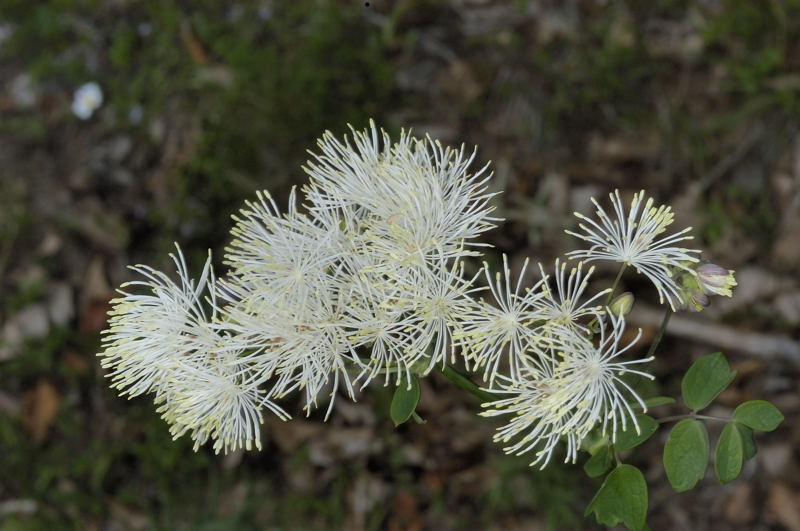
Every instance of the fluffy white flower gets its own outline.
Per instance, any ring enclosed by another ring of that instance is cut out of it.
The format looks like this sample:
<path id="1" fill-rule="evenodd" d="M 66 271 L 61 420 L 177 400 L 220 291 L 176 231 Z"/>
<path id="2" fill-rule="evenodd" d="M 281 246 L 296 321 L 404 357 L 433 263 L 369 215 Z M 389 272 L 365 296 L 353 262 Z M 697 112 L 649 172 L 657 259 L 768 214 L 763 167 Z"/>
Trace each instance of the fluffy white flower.
<path id="1" fill-rule="evenodd" d="M 394 144 L 374 126 L 341 143 L 329 133 L 319 142 L 321 151 L 307 169 L 312 181 L 305 191 L 311 204 L 301 213 L 293 190 L 287 212 L 282 214 L 266 191 L 236 215 L 232 242 L 226 250 L 227 279 L 216 283 L 208 263 L 198 286 L 188 279 L 182 256 L 178 261 L 180 286 L 162 274 L 140 266 L 156 296 L 125 295 L 116 308 L 105 355 L 116 385 L 130 393 L 155 392 L 160 411 L 176 436 L 188 432 L 198 445 L 212 438 L 218 451 L 259 444 L 257 427 L 264 406 L 280 416 L 286 416 L 273 402 L 295 391 L 304 392 L 307 412 L 317 405 L 320 395 L 330 390 L 329 415 L 340 385 L 352 399 L 356 380 L 365 385 L 380 374 L 409 382 L 418 362 L 429 369 L 455 355 L 453 335 L 461 320 L 474 313 L 471 282 L 463 280 L 460 257 L 475 253 L 464 248 L 470 240 L 493 226 L 485 168 L 472 175 L 467 170 L 475 157 L 430 140 L 418 140 L 405 133 Z M 211 288 L 210 300 L 201 300 L 205 288 Z M 210 316 L 204 313 L 205 302 L 214 310 Z"/>
<path id="2" fill-rule="evenodd" d="M 260 427 L 263 421 L 261 406 L 265 405 L 281 418 L 288 418 L 285 412 L 265 398 L 263 391 L 259 389 L 257 374 L 233 352 L 225 350 L 213 355 L 187 358 L 178 360 L 173 374 L 181 376 L 171 378 L 155 402 L 161 405 L 157 410 L 170 425 L 170 433 L 177 438 L 188 432 L 195 443 L 195 451 L 210 438 L 214 441 L 213 447 L 216 453 L 233 451 L 239 448 L 250 450 L 253 446 L 261 450 Z"/>
<path id="3" fill-rule="evenodd" d="M 579 322 L 583 318 L 589 316 L 593 317 L 603 313 L 601 305 L 596 302 L 610 291 L 609 289 L 600 292 L 591 297 L 585 297 L 585 292 L 594 269 L 593 266 L 585 271 L 581 262 L 567 271 L 567 263 L 556 259 L 553 280 L 552 284 L 550 276 L 546 274 L 543 265 L 539 264 L 542 277 L 539 287 L 542 296 L 534 299 L 536 307 L 536 317 L 543 321 L 543 334 L 547 336 L 546 329 L 555 326 L 564 326 L 577 330 L 584 330 L 584 323 Z"/>
<path id="4" fill-rule="evenodd" d="M 178 254 L 171 256 L 177 268 L 180 283 L 176 284 L 166 275 L 147 266 L 134 266 L 130 268 L 146 277 L 146 281 L 133 281 L 123 284 L 120 291 L 122 297 L 111 300 L 112 308 L 109 312 L 109 327 L 104 333 L 101 365 L 110 370 L 108 376 L 112 381 L 111 387 L 119 389 L 121 395 L 135 396 L 152 391 L 158 393 L 172 374 L 179 359 L 197 352 L 204 353 L 215 348 L 216 335 L 209 323 L 202 297 L 209 283 L 213 284 L 214 278 L 209 258 L 197 283 L 190 279 L 183 256 L 178 247 Z M 125 288 L 133 286 L 147 288 L 151 294 L 138 294 L 126 292 Z"/>
<path id="5" fill-rule="evenodd" d="M 488 416 L 512 414 L 511 420 L 499 430 L 494 439 L 507 443 L 520 436 L 522 437 L 505 448 L 506 453 L 521 454 L 534 451 L 535 458 L 532 465 L 541 463 L 543 468 L 549 461 L 559 439 L 565 437 L 567 444 L 567 461 L 575 461 L 580 443 L 593 428 L 600 426 L 604 434 L 615 440 L 617 432 L 632 423 L 638 428 L 634 412 L 629 402 L 630 397 L 644 407 L 643 401 L 621 377 L 627 373 L 652 378 L 649 374 L 630 368 L 631 365 L 649 362 L 652 358 L 624 361 L 617 360 L 640 338 L 641 330 L 634 341 L 625 346 L 619 344 L 625 328 L 624 319 L 607 312 L 608 321 L 603 320 L 597 345 L 583 335 L 567 327 L 561 327 L 552 340 L 551 357 L 544 371 L 523 369 L 518 378 L 500 377 L 498 386 L 488 390 L 506 397 L 484 405 L 490 409 L 481 414 Z"/>
<path id="6" fill-rule="evenodd" d="M 484 366 L 484 378 L 491 385 L 496 377 L 502 361 L 507 361 L 512 379 L 517 377 L 521 366 L 526 363 L 538 364 L 541 354 L 538 340 L 532 327 L 533 323 L 542 318 L 539 309 L 540 300 L 544 295 L 537 286 L 523 290 L 522 283 L 528 263 L 527 258 L 514 284 L 509 270 L 507 256 L 503 254 L 503 273 L 498 273 L 492 280 L 488 264 L 484 263 L 484 273 L 496 306 L 487 303 L 480 299 L 471 313 L 463 318 L 461 328 L 454 334 L 467 359 L 474 363 L 473 371 Z"/>
<path id="7" fill-rule="evenodd" d="M 289 212 L 283 216 L 267 192 L 258 192 L 258 202 L 246 202 L 248 208 L 241 211 L 241 217 L 233 216 L 236 223 L 231 233 L 235 238 L 226 250 L 226 264 L 231 267 L 230 275 L 236 278 L 228 281 L 227 285 L 238 284 L 249 288 L 249 295 L 273 305 L 275 299 L 290 299 L 293 304 L 302 304 L 312 290 L 317 290 L 332 266 L 342 259 L 341 232 L 335 227 L 324 227 L 297 212 L 294 189 L 289 200 Z"/>
<path id="8" fill-rule="evenodd" d="M 653 198 L 646 199 L 644 191 L 635 194 L 627 215 L 618 190 L 609 195 L 614 213 L 613 220 L 593 197 L 596 208 L 597 221 L 576 212 L 575 216 L 585 223 L 580 223 L 581 233 L 565 231 L 591 244 L 590 248 L 569 252 L 569 256 L 588 260 L 610 260 L 633 266 L 638 272 L 647 276 L 657 289 L 661 303 L 667 300 L 674 311 L 681 302 L 681 289 L 676 280 L 675 272 L 680 270 L 694 275 L 694 270 L 686 265 L 698 261 L 699 250 L 676 247 L 677 243 L 694 238 L 685 234 L 692 229 L 687 228 L 674 234 L 662 236 L 668 226 L 673 222 L 674 216 L 671 207 L 664 205 L 655 207 Z"/>
<path id="9" fill-rule="evenodd" d="M 75 91 L 71 108 L 74 114 L 79 118 L 83 120 L 89 119 L 93 114 L 103 103 L 103 94 L 102 90 L 98 84 L 94 82 L 90 82 L 81 86 Z"/>
<path id="10" fill-rule="evenodd" d="M 339 293 L 324 282 L 310 291 L 304 299 L 279 298 L 267 299 L 256 305 L 250 301 L 259 294 L 257 288 L 254 293 L 238 302 L 233 301 L 224 307 L 224 318 L 219 325 L 230 337 L 230 344 L 249 352 L 248 357 L 258 369 L 262 383 L 274 377 L 266 396 L 273 398 L 281 398 L 296 390 L 304 390 L 307 414 L 318 405 L 318 396 L 327 384 L 332 383 L 328 413 L 330 414 L 339 385 L 343 383 L 350 397 L 354 396 L 351 380 L 347 371 L 348 365 L 360 364 L 353 354 L 352 342 L 344 325 L 343 305 L 339 301 Z"/>
<path id="11" fill-rule="evenodd" d="M 419 140 L 402 131 L 399 141 L 393 143 L 386 132 L 379 131 L 371 121 L 370 128 L 359 132 L 352 130 L 353 139 L 338 140 L 328 131 L 318 143 L 320 151 L 304 168 L 312 180 L 305 190 L 313 214 L 321 219 L 331 218 L 330 211 L 342 212 L 339 217 L 359 220 L 361 237 L 393 260 L 409 260 L 413 262 L 443 253 L 450 258 L 474 253 L 465 250 L 464 245 L 481 245 L 470 240 L 494 226 L 495 218 L 489 217 L 493 209 L 488 203 L 493 194 L 486 192 L 486 184 L 490 176 L 485 167 L 470 175 L 469 168 L 475 157 L 474 152 L 468 156 L 463 148 L 455 150 L 430 139 Z"/>
<path id="12" fill-rule="evenodd" d="M 405 306 L 398 303 L 400 295 L 397 287 L 374 274 L 363 273 L 354 277 L 349 299 L 343 306 L 345 315 L 343 325 L 352 332 L 348 336 L 352 349 L 363 348 L 368 354 L 368 358 L 362 371 L 356 380 L 363 380 L 362 388 L 380 374 L 384 374 L 384 385 L 388 384 L 391 374 L 395 375 L 396 384 L 400 385 L 402 380 L 411 383 L 411 367 L 424 356 L 427 347 L 425 331 L 418 318 L 413 312 L 405 311 Z"/>
<path id="13" fill-rule="evenodd" d="M 409 268 L 404 277 L 396 279 L 396 285 L 400 287 L 397 303 L 399 307 L 412 314 L 421 331 L 421 344 L 428 345 L 429 364 L 427 370 L 428 372 L 439 362 L 443 367 L 447 362 L 449 353 L 450 362 L 454 364 L 456 345 L 453 339 L 465 318 L 474 312 L 475 303 L 470 294 L 476 290 L 472 286 L 474 278 L 465 280 L 463 276 L 463 262 L 448 260 L 444 255 L 439 255 L 438 260 L 431 267 Z"/>
<path id="14" fill-rule="evenodd" d="M 183 255 L 178 247 L 177 255 L 171 255 L 177 269 L 179 284 L 164 274 L 144 265 L 131 268 L 145 276 L 148 280 L 128 282 L 121 287 L 136 286 L 147 288 L 152 294 L 137 294 L 121 291 L 123 296 L 112 301 L 110 327 L 105 333 L 101 365 L 110 370 L 111 386 L 131 396 L 153 391 L 163 416 L 171 425 L 171 432 L 176 438 L 189 430 L 197 448 L 210 438 L 215 440 L 214 449 L 226 451 L 260 445 L 261 408 L 266 407 L 282 417 L 287 416 L 279 407 L 262 395 L 244 356 L 229 343 L 228 338 L 219 335 L 214 325 L 215 313 L 207 314 L 203 294 L 210 291 L 209 305 L 215 309 L 215 280 L 209 256 L 198 282 L 190 279 Z"/>

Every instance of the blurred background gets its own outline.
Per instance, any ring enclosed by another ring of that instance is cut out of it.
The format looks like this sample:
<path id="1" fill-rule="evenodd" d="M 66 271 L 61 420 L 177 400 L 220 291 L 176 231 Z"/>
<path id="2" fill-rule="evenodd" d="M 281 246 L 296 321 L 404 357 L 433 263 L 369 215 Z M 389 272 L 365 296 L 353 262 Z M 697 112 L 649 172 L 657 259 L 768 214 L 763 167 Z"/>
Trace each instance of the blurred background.
<path id="1" fill-rule="evenodd" d="M 518 263 L 526 256 L 546 263 L 577 244 L 562 231 L 574 225 L 573 213 L 618 187 L 627 197 L 642 188 L 675 208 L 678 228 L 691 225 L 706 259 L 736 270 L 740 285 L 733 300 L 718 301 L 703 314 L 675 315 L 653 370 L 662 384 L 651 393 L 678 395 L 681 375 L 698 356 L 722 349 L 740 374 L 714 407 L 723 416 L 744 399 L 765 398 L 780 406 L 787 419 L 778 431 L 758 435 L 759 451 L 738 480 L 722 487 L 711 474 L 693 492 L 676 496 L 666 482 L 660 463 L 662 431 L 627 459 L 647 470 L 652 529 L 800 529 L 800 377 L 800 0 L 524 0 L 272 1 L 0 0 L 0 530 L 277 529 L 596 529 L 595 523 L 581 514 L 600 482 L 586 479 L 578 467 L 527 468 L 528 459 L 509 457 L 490 441 L 495 423 L 477 416 L 478 403 L 435 376 L 425 379 L 420 412 L 430 422 L 393 428 L 387 414 L 392 389 L 372 387 L 355 406 L 342 398 L 327 425 L 320 412 L 285 423 L 267 418 L 264 451 L 215 456 L 208 447 L 194 453 L 186 437 L 173 442 L 148 397 L 124 400 L 108 389 L 95 355 L 114 288 L 132 277 L 125 265 L 141 262 L 169 270 L 167 254 L 177 240 L 197 270 L 210 247 L 218 259 L 228 240 L 230 216 L 260 189 L 269 189 L 283 203 L 291 186 L 306 182 L 301 166 L 322 131 L 364 127 L 370 117 L 395 135 L 403 126 L 452 144 L 479 145 L 478 164 L 492 161 L 499 214 L 508 221 L 486 239 Z M 630 319 L 644 330 L 643 352 L 658 327 L 654 293 L 631 275 L 625 286 L 645 290 Z M 616 269 L 600 267 L 598 278 L 609 284 Z M 678 406 L 663 406 L 657 416 L 681 411 Z"/>

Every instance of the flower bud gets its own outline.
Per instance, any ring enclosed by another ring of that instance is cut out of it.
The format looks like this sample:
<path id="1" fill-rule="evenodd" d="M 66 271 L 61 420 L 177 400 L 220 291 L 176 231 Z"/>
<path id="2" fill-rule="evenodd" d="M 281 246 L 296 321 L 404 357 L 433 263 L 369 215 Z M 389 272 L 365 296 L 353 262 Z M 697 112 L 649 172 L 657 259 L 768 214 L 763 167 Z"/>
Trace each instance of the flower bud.
<path id="1" fill-rule="evenodd" d="M 624 292 L 618 296 L 609 304 L 608 308 L 611 313 L 615 315 L 625 317 L 630 313 L 635 300 L 634 295 L 630 292 Z"/>
<path id="2" fill-rule="evenodd" d="M 697 281 L 704 294 L 710 296 L 717 295 L 732 297 L 732 288 L 737 285 L 734 275 L 734 270 L 728 270 L 717 265 L 709 263 L 701 266 L 697 269 Z"/>
<path id="3" fill-rule="evenodd" d="M 677 306 L 677 311 L 681 311 L 698 312 L 703 310 L 709 306 L 710 302 L 708 297 L 702 290 L 688 289 L 684 289 L 681 293 L 681 298 L 680 302 Z"/>

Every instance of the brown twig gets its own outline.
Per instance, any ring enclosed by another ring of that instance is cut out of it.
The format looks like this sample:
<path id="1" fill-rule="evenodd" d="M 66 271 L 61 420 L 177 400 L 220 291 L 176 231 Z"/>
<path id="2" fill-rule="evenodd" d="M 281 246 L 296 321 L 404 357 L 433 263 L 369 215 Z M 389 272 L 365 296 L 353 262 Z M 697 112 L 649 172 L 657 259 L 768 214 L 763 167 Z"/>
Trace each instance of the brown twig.
<path id="1" fill-rule="evenodd" d="M 786 336 L 745 331 L 704 320 L 701 314 L 676 314 L 671 318 L 669 327 L 667 332 L 671 335 L 700 342 L 729 351 L 745 353 L 754 357 L 786 359 L 800 366 L 800 344 Z M 660 309 L 638 303 L 627 319 L 636 326 L 658 327 L 662 320 L 663 313 Z"/>

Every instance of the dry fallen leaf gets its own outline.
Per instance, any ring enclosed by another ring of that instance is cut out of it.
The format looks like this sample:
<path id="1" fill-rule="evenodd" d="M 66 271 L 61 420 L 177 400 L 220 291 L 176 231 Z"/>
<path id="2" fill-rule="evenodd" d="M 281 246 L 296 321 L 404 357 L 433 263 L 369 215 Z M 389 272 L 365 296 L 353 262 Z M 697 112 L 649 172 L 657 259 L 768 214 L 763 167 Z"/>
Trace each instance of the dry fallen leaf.
<path id="1" fill-rule="evenodd" d="M 800 494 L 793 491 L 782 482 L 774 482 L 771 486 L 768 501 L 768 513 L 790 531 L 800 531 Z"/>
<path id="2" fill-rule="evenodd" d="M 80 307 L 79 324 L 80 331 L 84 333 L 95 333 L 105 328 L 110 307 L 110 301 L 114 294 L 106 279 L 105 266 L 102 257 L 95 256 L 92 260 L 87 269 L 80 295 L 81 303 Z"/>
<path id="3" fill-rule="evenodd" d="M 46 437 L 48 430 L 56 416 L 60 403 L 60 397 L 57 391 L 50 383 L 45 380 L 40 380 L 34 389 L 25 394 L 25 410 L 24 423 L 32 438 L 37 443 L 42 442 Z"/>
<path id="4" fill-rule="evenodd" d="M 188 20 L 181 20 L 179 31 L 181 41 L 191 57 L 196 64 L 203 65 L 207 64 L 209 59 L 207 54 L 202 44 L 195 35 L 191 26 Z"/>

